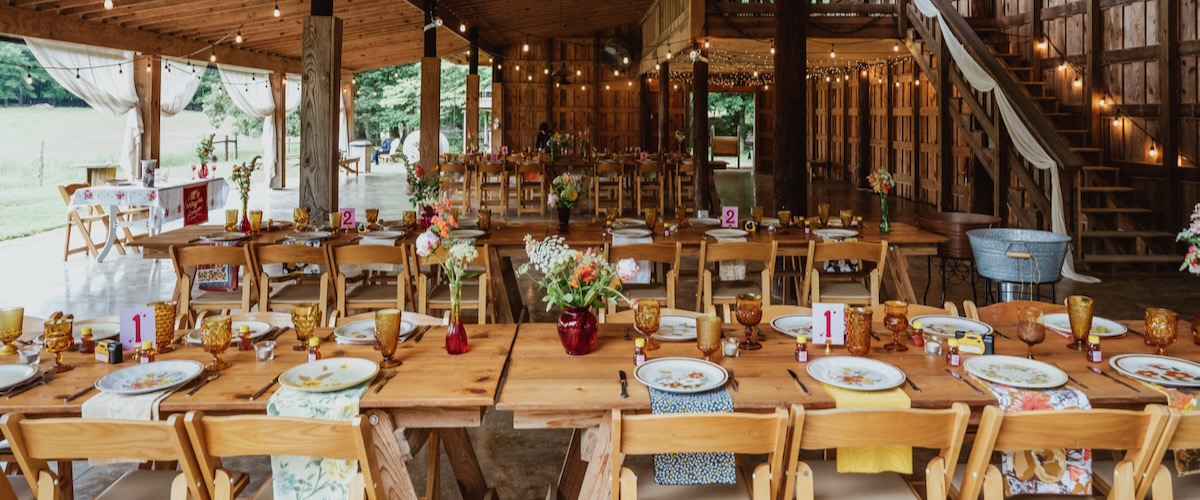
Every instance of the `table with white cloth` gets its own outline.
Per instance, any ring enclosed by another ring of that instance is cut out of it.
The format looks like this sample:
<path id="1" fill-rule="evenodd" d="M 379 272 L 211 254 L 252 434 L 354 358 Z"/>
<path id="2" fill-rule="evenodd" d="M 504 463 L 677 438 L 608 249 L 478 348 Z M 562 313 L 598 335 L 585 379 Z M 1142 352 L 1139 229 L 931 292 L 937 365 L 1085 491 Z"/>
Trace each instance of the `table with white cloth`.
<path id="1" fill-rule="evenodd" d="M 146 224 L 151 235 L 159 233 L 164 222 L 184 219 L 184 192 L 202 186 L 206 202 L 206 213 L 216 210 L 224 209 L 229 193 L 229 185 L 224 178 L 212 178 L 160 184 L 154 187 L 145 187 L 140 184 L 94 186 L 77 190 L 71 199 L 71 209 L 95 205 L 108 206 L 109 219 L 107 240 L 96 261 L 103 261 L 116 242 L 118 228 Z M 149 219 L 145 221 L 118 221 L 119 206 L 143 206 L 149 208 Z"/>

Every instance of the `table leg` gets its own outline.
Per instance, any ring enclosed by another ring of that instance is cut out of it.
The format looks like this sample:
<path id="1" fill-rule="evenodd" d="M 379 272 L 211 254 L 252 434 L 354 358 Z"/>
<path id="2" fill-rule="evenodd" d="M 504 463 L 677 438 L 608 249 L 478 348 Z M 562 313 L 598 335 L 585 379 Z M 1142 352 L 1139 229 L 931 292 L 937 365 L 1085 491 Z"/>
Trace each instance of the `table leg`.
<path id="1" fill-rule="evenodd" d="M 111 205 L 108 212 L 109 223 L 107 226 L 107 231 L 106 242 L 101 252 L 97 257 L 97 262 L 102 262 L 106 257 L 114 245 L 118 229 L 118 207 L 115 205 Z"/>
<path id="2" fill-rule="evenodd" d="M 611 419 L 604 418 L 595 432 L 588 433 L 590 444 L 581 442 L 581 449 L 586 452 L 589 448 L 587 468 L 578 498 L 583 499 L 602 499 L 611 497 L 612 476 L 610 439 L 611 435 Z"/>
<path id="3" fill-rule="evenodd" d="M 899 299 L 914 304 L 918 303 L 908 273 L 908 264 L 907 259 L 902 249 L 897 246 L 889 246 L 889 265 L 893 279 L 897 288 L 897 294 Z"/>
<path id="4" fill-rule="evenodd" d="M 376 453 L 377 461 L 380 471 L 380 480 L 387 498 L 410 500 L 418 500 L 418 496 L 407 470 L 404 459 L 395 435 L 395 430 L 392 418 L 388 413 L 382 410 L 367 410 L 367 414 L 373 423 L 372 430 L 373 443 Z"/>
<path id="5" fill-rule="evenodd" d="M 491 498 L 496 497 L 490 490 L 484 477 L 475 452 L 465 427 L 438 430 L 438 436 L 449 460 L 463 498 L 469 500 Z M 434 448 L 430 448 L 431 453 Z"/>

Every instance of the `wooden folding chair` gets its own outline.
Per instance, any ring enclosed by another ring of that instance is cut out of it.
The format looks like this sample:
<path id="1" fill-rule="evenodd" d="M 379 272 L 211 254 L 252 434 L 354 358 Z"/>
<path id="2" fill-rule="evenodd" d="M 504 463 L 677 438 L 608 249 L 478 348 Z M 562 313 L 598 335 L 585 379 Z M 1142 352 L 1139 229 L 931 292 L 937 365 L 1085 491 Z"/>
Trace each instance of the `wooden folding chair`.
<path id="1" fill-rule="evenodd" d="M 473 261 L 468 263 L 468 266 L 481 268 L 481 274 L 473 280 L 468 280 L 462 284 L 461 295 L 461 307 L 467 309 L 476 309 L 478 313 L 478 324 L 486 324 L 492 304 L 489 286 L 491 275 L 490 261 L 488 257 L 489 247 L 485 245 L 477 246 L 479 256 Z M 418 312 L 429 315 L 431 310 L 447 310 L 451 308 L 451 294 L 448 283 L 433 282 L 434 276 L 426 273 L 417 273 L 417 290 Z M 431 266 L 436 269 L 442 262 L 441 257 L 435 254 L 428 257 L 417 257 L 417 267 Z"/>
<path id="2" fill-rule="evenodd" d="M 624 183 L 625 179 L 624 166 L 618 162 L 610 161 L 601 161 L 596 165 L 592 183 L 593 198 L 595 206 L 595 214 L 598 216 L 603 214 L 606 208 L 615 208 L 618 214 L 623 213 L 624 203 Z"/>
<path id="3" fill-rule="evenodd" d="M 63 477 L 51 470 L 48 461 L 75 459 L 129 459 L 143 462 L 160 461 L 178 461 L 183 470 L 134 470 L 127 472 L 97 495 L 95 499 L 168 498 L 176 500 L 210 499 L 209 490 L 204 487 L 197 462 L 185 431 L 182 415 L 171 415 L 164 421 L 144 421 L 66 418 L 29 419 L 19 412 L 0 416 L 0 425 L 9 441 L 27 481 L 40 500 L 69 499 L 66 490 L 72 482 L 72 477 Z"/>
<path id="4" fill-rule="evenodd" d="M 498 215 L 506 215 L 507 211 L 509 195 L 509 174 L 503 162 L 486 162 L 478 165 L 475 177 L 475 196 L 479 209 L 494 207 L 498 209 Z"/>
<path id="5" fill-rule="evenodd" d="M 1040 309 L 1046 314 L 1067 312 L 1065 305 L 1035 301 L 1022 301 L 1002 302 L 979 308 L 972 301 L 968 300 L 963 302 L 965 313 L 968 318 L 988 323 L 1012 321 L 1017 321 L 1017 311 L 1023 307 L 1035 307 Z"/>
<path id="6" fill-rule="evenodd" d="M 471 185 L 470 174 L 465 163 L 445 163 L 438 166 L 438 171 L 440 174 L 444 194 L 456 206 L 463 207 L 465 212 L 471 205 Z"/>
<path id="7" fill-rule="evenodd" d="M 810 239 L 805 274 L 804 303 L 825 302 L 872 306 L 880 303 L 881 284 L 888 251 L 888 241 L 873 243 L 851 241 L 819 243 Z M 816 267 L 828 261 L 857 259 L 864 270 L 866 262 L 876 264 L 872 270 L 850 273 L 826 273 Z"/>
<path id="8" fill-rule="evenodd" d="M 272 455 L 288 455 L 340 460 L 358 460 L 360 471 L 353 477 L 349 493 L 349 499 L 386 499 L 382 484 L 380 468 L 376 460 L 370 419 L 361 414 L 348 421 L 337 421 L 258 415 L 244 415 L 224 417 L 205 416 L 201 411 L 187 412 L 185 420 L 188 439 L 195 450 L 200 472 L 199 480 L 208 487 L 214 500 L 233 500 L 249 482 L 247 476 L 226 469 L 222 463 L 221 458 Z M 261 498 L 273 490 L 273 481 L 267 479 L 254 498 Z"/>
<path id="9" fill-rule="evenodd" d="M 331 248 L 332 269 L 335 273 L 335 301 L 337 310 L 347 313 L 351 310 L 392 308 L 403 309 L 407 306 L 407 296 L 412 293 L 409 289 L 411 281 L 408 271 L 408 258 L 405 246 L 353 245 L 344 245 Z M 341 266 L 354 265 L 380 265 L 393 265 L 398 270 L 395 277 L 388 276 L 382 283 L 372 281 L 379 281 L 371 276 L 371 271 L 361 271 L 357 277 L 346 277 Z M 348 283 L 358 283 L 349 289 Z"/>
<path id="10" fill-rule="evenodd" d="M 690 210 L 695 204 L 695 193 L 694 189 L 695 177 L 695 167 L 692 159 L 682 159 L 679 163 L 674 177 L 676 205 L 685 207 Z"/>
<path id="11" fill-rule="evenodd" d="M 731 241 L 711 243 L 702 240 L 700 251 L 700 259 L 702 292 L 697 298 L 697 311 L 703 304 L 704 310 L 713 309 L 717 305 L 729 306 L 735 303 L 737 295 L 747 293 L 761 294 L 763 306 L 770 305 L 772 279 L 777 248 L 777 242 L 764 243 L 758 242 L 735 242 Z M 710 264 L 722 265 L 720 263 L 737 260 L 760 263 L 763 268 L 760 274 L 760 280 L 748 279 L 724 281 L 713 281 L 713 271 L 708 268 Z"/>
<path id="12" fill-rule="evenodd" d="M 1180 492 L 1183 499 L 1200 492 L 1200 474 L 1192 474 L 1180 477 L 1177 473 L 1174 460 L 1162 461 L 1167 451 L 1200 449 L 1200 413 L 1193 412 L 1181 413 L 1175 410 L 1171 410 L 1173 417 L 1148 464 L 1148 470 L 1139 475 L 1135 498 L 1146 498 L 1150 492 L 1155 500 L 1170 500 L 1175 498 L 1175 492 Z M 1111 478 L 1103 478 L 1111 483 Z"/>
<path id="13" fill-rule="evenodd" d="M 1125 453 L 1125 459 L 1116 464 L 1110 490 L 1107 496 L 1110 500 L 1134 498 L 1137 482 L 1136 472 L 1146 470 L 1151 462 L 1164 432 L 1168 429 L 1171 418 L 1170 409 L 1160 405 L 1148 405 L 1141 411 L 1100 409 L 1080 410 L 1076 409 L 1032 411 L 1006 414 L 996 406 L 989 406 L 984 409 L 966 467 L 959 498 L 974 499 L 982 492 L 984 500 L 1004 499 L 1005 481 L 998 467 L 990 463 L 994 451 L 1015 451 L 1053 449 L 1094 449 L 1117 450 Z"/>
<path id="14" fill-rule="evenodd" d="M 866 474 L 837 474 L 835 464 L 827 461 L 808 463 L 799 460 L 803 450 L 824 450 L 841 447 L 874 447 L 900 445 L 939 450 L 938 454 L 926 465 L 926 500 L 943 500 L 947 498 L 970 417 L 970 409 L 965 403 L 954 403 L 948 410 L 903 409 L 839 409 L 808 411 L 800 405 L 792 405 L 792 429 L 787 472 L 783 498 L 802 500 L 818 498 L 911 498 L 915 500 L 922 498 L 901 475 L 894 473 Z M 897 422 L 921 422 L 918 426 L 907 426 L 899 433 L 895 427 Z"/>
<path id="15" fill-rule="evenodd" d="M 424 325 L 443 326 L 448 324 L 449 314 L 449 310 L 441 317 L 432 316 L 409 311 L 402 311 L 402 316 L 403 320 L 410 321 L 418 325 Z M 367 320 L 374 320 L 375 316 L 375 312 L 364 313 L 348 316 L 343 315 L 341 311 L 335 310 L 332 314 L 332 318 L 330 324 L 338 326 L 358 321 Z"/>
<path id="16" fill-rule="evenodd" d="M 682 249 L 681 242 L 675 244 L 645 243 L 606 246 L 606 260 L 614 264 L 622 259 L 631 258 L 636 259 L 642 266 L 647 263 L 651 266 L 662 265 L 669 266 L 665 278 L 658 282 L 644 283 L 622 283 L 622 293 L 631 300 L 650 299 L 661 301 L 669 308 L 676 308 L 676 293 Z M 618 302 L 609 306 L 609 312 L 615 312 L 617 306 L 628 305 L 626 301 L 618 298 Z M 652 268 L 651 275 L 655 274 Z"/>
<path id="17" fill-rule="evenodd" d="M 198 310 L 228 311 L 237 310 L 248 313 L 254 302 L 252 291 L 253 277 L 246 248 L 208 245 L 179 247 L 173 245 L 168 249 L 178 281 L 179 310 L 186 316 L 185 328 L 194 324 Z M 245 279 L 239 285 L 240 291 L 213 291 L 195 290 L 195 275 L 199 266 L 236 266 L 235 273 L 241 272 Z"/>
<path id="18" fill-rule="evenodd" d="M 318 304 L 321 312 L 320 326 L 325 326 L 328 315 L 328 309 L 332 278 L 329 252 L 326 246 L 314 247 L 298 244 L 270 244 L 264 245 L 253 243 L 245 248 L 254 270 L 254 284 L 259 293 L 259 311 L 271 311 L 274 305 L 292 306 L 296 304 L 312 302 Z M 312 266 L 322 266 L 324 270 L 319 276 L 296 273 L 279 276 L 269 276 L 264 267 L 273 264 L 290 264 L 300 263 Z M 317 284 L 310 283 L 315 279 Z"/>
<path id="19" fill-rule="evenodd" d="M 634 191 L 635 207 L 638 214 L 643 214 L 645 208 L 657 208 L 659 214 L 664 215 L 664 182 L 665 172 L 660 162 L 641 162 L 636 166 L 633 187 Z"/>
<path id="20" fill-rule="evenodd" d="M 546 206 L 547 182 L 545 168 L 540 162 L 523 162 L 517 168 L 517 188 L 518 192 L 517 215 L 528 213 L 541 215 L 545 213 Z"/>
<path id="21" fill-rule="evenodd" d="M 63 257 L 65 262 L 71 254 L 85 252 L 94 258 L 99 255 L 99 251 L 91 236 L 92 225 L 98 221 L 104 226 L 106 236 L 109 224 L 109 217 L 105 212 L 103 207 L 97 206 L 88 207 L 88 214 L 86 215 L 80 213 L 78 208 L 71 205 L 73 195 L 77 190 L 90 187 L 88 183 L 78 183 L 57 187 L 60 195 L 68 208 L 68 214 Z M 84 246 L 71 248 L 70 243 L 72 226 L 78 231 L 84 242 Z M 124 248 L 119 239 L 114 244 L 117 250 L 122 255 L 126 254 Z"/>
<path id="22" fill-rule="evenodd" d="M 753 500 L 767 500 L 776 497 L 781 483 L 788 423 L 786 410 L 777 409 L 771 413 L 694 413 L 639 415 L 625 415 L 619 410 L 612 410 L 611 444 L 612 500 L 636 500 L 639 490 L 655 498 L 744 498 L 748 484 Z M 706 453 L 729 452 L 741 454 L 767 454 L 767 462 L 757 466 L 751 476 L 739 468 L 738 485 L 665 486 L 654 484 L 652 469 L 622 467 L 624 456 L 664 453 Z"/>

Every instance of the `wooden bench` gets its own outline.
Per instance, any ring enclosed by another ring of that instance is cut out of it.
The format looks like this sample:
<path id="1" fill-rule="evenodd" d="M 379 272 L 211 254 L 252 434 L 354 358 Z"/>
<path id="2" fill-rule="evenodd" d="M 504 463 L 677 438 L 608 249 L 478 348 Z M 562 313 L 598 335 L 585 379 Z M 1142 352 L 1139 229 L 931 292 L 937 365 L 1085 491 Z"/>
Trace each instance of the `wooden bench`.
<path id="1" fill-rule="evenodd" d="M 357 176 L 360 172 L 360 157 L 354 157 L 352 158 L 346 158 L 339 160 L 339 167 L 347 173 L 352 173 Z"/>
<path id="2" fill-rule="evenodd" d="M 711 148 L 712 152 L 712 158 L 719 156 L 732 156 L 737 158 L 737 167 L 741 168 L 740 159 L 740 145 L 738 136 L 713 136 Z"/>

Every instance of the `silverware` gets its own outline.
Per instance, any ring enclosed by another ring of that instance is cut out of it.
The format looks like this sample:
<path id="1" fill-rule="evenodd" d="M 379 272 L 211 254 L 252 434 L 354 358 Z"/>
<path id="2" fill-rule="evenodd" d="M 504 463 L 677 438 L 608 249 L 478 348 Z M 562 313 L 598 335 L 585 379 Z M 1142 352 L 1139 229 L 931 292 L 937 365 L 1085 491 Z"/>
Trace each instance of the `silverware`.
<path id="1" fill-rule="evenodd" d="M 276 340 L 285 333 L 289 329 L 281 327 L 277 327 L 274 333 L 269 335 L 269 338 L 266 336 L 263 337 L 267 340 L 275 341 Z"/>
<path id="2" fill-rule="evenodd" d="M 628 398 L 627 385 L 627 376 L 625 370 L 619 370 L 619 376 L 621 388 L 620 396 L 623 398 Z"/>
<path id="3" fill-rule="evenodd" d="M 46 384 L 54 378 L 57 372 L 52 368 L 44 371 L 41 377 L 35 378 L 31 381 L 8 392 L 8 400 L 23 393 L 33 388 L 34 387 Z"/>
<path id="4" fill-rule="evenodd" d="M 727 370 L 729 377 L 729 381 L 731 386 L 735 392 L 739 392 L 739 385 L 735 377 L 732 368 Z"/>
<path id="5" fill-rule="evenodd" d="M 186 393 L 184 397 L 190 397 L 200 390 L 202 388 L 212 381 L 219 377 L 219 371 L 215 370 L 198 384 Z"/>
<path id="6" fill-rule="evenodd" d="M 1088 369 L 1111 380 L 1136 392 L 1140 393 L 1140 390 L 1135 387 L 1128 384 L 1118 379 L 1096 367 L 1088 367 Z"/>
<path id="7" fill-rule="evenodd" d="M 624 330 L 624 340 L 627 341 L 631 341 L 632 339 L 630 335 L 629 327 L 625 327 Z"/>
<path id="8" fill-rule="evenodd" d="M 1013 340 L 1012 338 L 1007 335 L 996 330 L 993 330 L 993 334 L 999 336 L 1008 340 Z"/>
<path id="9" fill-rule="evenodd" d="M 876 341 L 882 341 L 878 334 L 872 331 L 870 334 L 872 338 Z"/>
<path id="10" fill-rule="evenodd" d="M 968 386 L 976 392 L 982 395 L 986 393 L 985 392 L 964 378 L 958 373 L 946 367 L 946 372 L 950 374 L 955 378 Z"/>
<path id="11" fill-rule="evenodd" d="M 277 383 L 279 379 L 279 375 L 277 375 L 269 382 L 257 391 L 251 395 L 248 399 L 250 400 L 254 400 L 260 397 L 267 391 Z"/>
<path id="12" fill-rule="evenodd" d="M 787 369 L 787 371 L 800 387 L 806 396 L 811 396 L 810 392 L 805 385 L 799 378 L 797 374 L 791 369 Z"/>
<path id="13" fill-rule="evenodd" d="M 415 343 L 419 343 L 423 338 L 426 332 L 432 328 L 432 325 L 426 325 L 414 336 L 413 341 Z"/>
<path id="14" fill-rule="evenodd" d="M 373 392 L 373 394 L 378 394 L 387 383 L 395 377 L 397 373 L 395 369 L 390 369 L 383 379 L 376 387 Z"/>
<path id="15" fill-rule="evenodd" d="M 90 385 L 64 399 L 64 402 L 70 402 L 88 393 L 94 389 L 94 385 Z"/>
<path id="16" fill-rule="evenodd" d="M 906 377 L 906 381 L 911 388 L 916 392 L 923 392 L 912 380 L 911 378 Z"/>
<path id="17" fill-rule="evenodd" d="M 1086 384 L 1084 384 L 1069 374 L 1068 374 L 1063 370 L 1067 377 L 1069 381 L 1074 383 L 1082 388 L 1086 390 L 1091 390 Z M 1061 367 L 1055 363 L 1049 363 L 1057 368 L 1061 369 Z"/>

